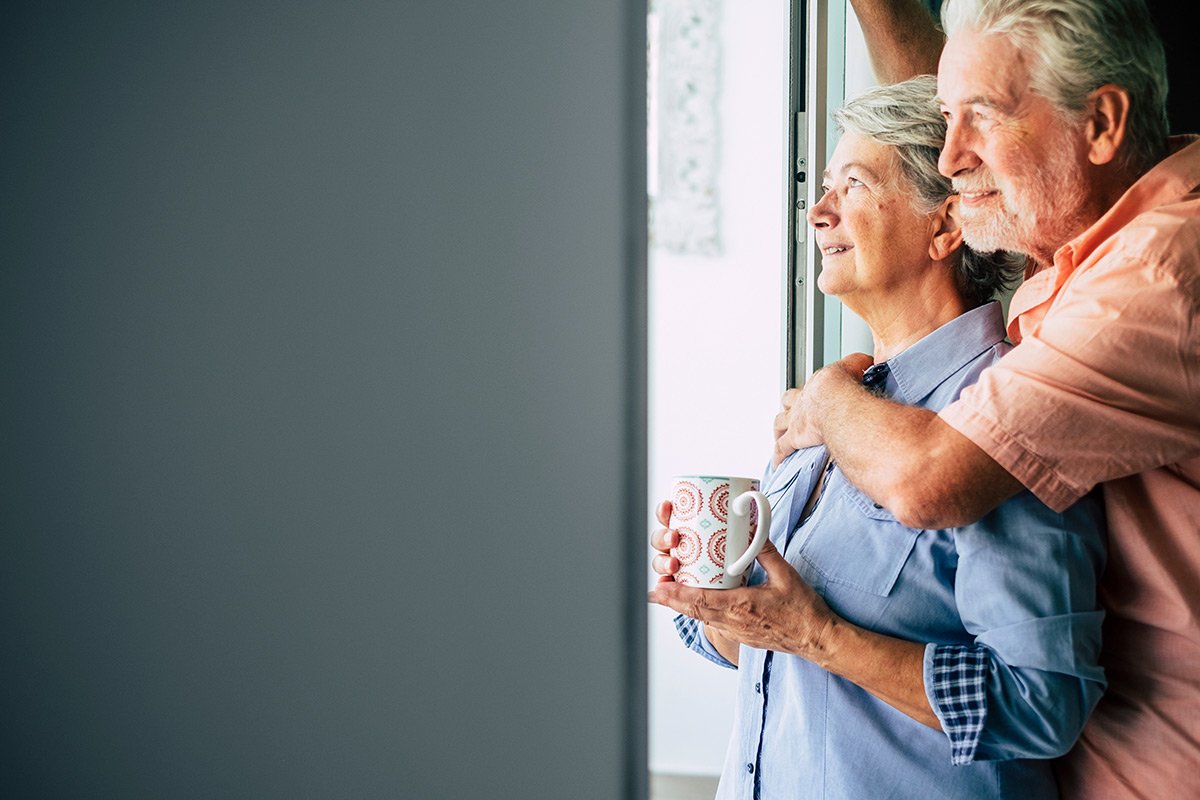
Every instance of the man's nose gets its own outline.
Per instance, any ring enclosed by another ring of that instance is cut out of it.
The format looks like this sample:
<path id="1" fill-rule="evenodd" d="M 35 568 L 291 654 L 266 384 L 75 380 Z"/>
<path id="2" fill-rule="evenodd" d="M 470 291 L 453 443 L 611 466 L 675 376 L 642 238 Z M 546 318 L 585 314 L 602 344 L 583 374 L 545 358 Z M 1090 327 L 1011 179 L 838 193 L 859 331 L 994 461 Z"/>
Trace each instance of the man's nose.
<path id="1" fill-rule="evenodd" d="M 973 132 L 966 126 L 952 121 L 948 126 L 944 145 L 939 156 L 938 166 L 939 170 L 944 176 L 952 178 L 965 171 L 975 168 L 982 163 L 975 149 L 976 142 Z"/>

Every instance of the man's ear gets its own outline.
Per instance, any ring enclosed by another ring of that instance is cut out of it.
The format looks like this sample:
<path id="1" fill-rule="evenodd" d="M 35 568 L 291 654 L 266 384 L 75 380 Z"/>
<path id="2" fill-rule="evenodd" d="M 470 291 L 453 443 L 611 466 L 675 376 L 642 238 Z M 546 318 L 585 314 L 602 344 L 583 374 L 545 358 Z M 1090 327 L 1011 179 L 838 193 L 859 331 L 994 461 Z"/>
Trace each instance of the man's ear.
<path id="1" fill-rule="evenodd" d="M 931 217 L 932 229 L 932 235 L 929 248 L 929 254 L 932 260 L 941 261 L 950 257 L 962 244 L 962 233 L 960 225 L 959 208 L 959 196 L 955 194 L 947 197 Z"/>
<path id="2" fill-rule="evenodd" d="M 1089 161 L 1097 166 L 1112 162 L 1126 138 L 1130 106 L 1130 97 L 1128 91 L 1113 84 L 1105 84 L 1093 91 L 1088 97 L 1086 127 Z"/>

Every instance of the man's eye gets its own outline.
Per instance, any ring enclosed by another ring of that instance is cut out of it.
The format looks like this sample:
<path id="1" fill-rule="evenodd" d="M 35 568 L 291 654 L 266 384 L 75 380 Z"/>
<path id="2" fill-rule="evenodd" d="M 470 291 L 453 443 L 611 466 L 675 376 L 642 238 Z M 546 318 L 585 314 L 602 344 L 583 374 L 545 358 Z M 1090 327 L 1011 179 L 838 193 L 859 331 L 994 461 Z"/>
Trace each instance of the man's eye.
<path id="1" fill-rule="evenodd" d="M 850 187 L 861 186 L 865 185 L 861 181 L 853 177 L 849 177 L 847 182 Z"/>

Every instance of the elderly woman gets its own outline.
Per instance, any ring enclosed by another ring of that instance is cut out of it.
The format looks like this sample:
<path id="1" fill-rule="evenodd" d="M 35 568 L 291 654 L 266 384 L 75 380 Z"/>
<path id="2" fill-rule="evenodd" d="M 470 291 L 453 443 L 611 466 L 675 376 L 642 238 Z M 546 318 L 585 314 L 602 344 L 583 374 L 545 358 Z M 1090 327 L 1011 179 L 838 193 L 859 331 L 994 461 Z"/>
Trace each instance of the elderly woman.
<path id="1" fill-rule="evenodd" d="M 665 527 L 652 533 L 655 569 L 663 576 L 649 598 L 682 612 L 676 623 L 687 646 L 716 663 L 740 670 L 735 725 L 717 798 L 914 798 L 1050 798 L 1058 796 L 1047 760 L 1068 751 L 1105 686 L 1098 658 L 1101 617 L 1095 594 L 1105 555 L 1102 521 L 1094 496 L 1058 515 L 1025 492 L 974 525 L 948 530 L 911 530 L 849 484 L 821 446 L 794 453 L 768 472 L 763 484 L 773 507 L 771 540 L 746 588 L 720 591 L 684 587 L 669 578 L 679 565 L 669 552 L 678 535 Z M 936 166 L 945 126 L 934 100 L 935 80 L 924 76 L 863 94 L 834 115 L 844 132 L 829 164 L 821 199 L 807 215 L 822 252 L 821 290 L 837 296 L 872 328 L 875 361 L 863 381 L 897 401 L 939 410 L 1008 350 L 1000 306 L 991 299 L 1009 277 L 1002 264 L 966 250 L 957 223 L 957 198 Z M 659 523 L 669 525 L 670 503 L 658 508 Z"/>

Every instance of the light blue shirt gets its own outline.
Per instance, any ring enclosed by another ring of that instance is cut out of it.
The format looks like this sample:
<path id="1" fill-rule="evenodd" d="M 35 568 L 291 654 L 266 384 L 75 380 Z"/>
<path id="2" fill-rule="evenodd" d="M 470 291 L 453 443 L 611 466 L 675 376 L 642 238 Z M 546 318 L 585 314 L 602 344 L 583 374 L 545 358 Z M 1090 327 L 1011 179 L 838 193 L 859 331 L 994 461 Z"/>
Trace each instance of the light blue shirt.
<path id="1" fill-rule="evenodd" d="M 806 521 L 799 518 L 828 460 L 824 446 L 797 451 L 762 482 L 773 509 L 771 540 L 839 616 L 874 631 L 927 644 L 923 674 L 927 697 L 949 734 L 924 726 L 855 685 L 795 656 L 742 646 L 734 726 L 717 800 L 945 798 L 1019 798 L 1023 800 L 1058 797 L 1048 760 L 1070 749 L 1106 685 L 1098 663 L 1102 615 L 1095 595 L 1105 556 L 1104 530 L 1098 499 L 1090 495 L 1059 515 L 1023 491 L 974 524 L 955 529 L 920 531 L 907 528 L 849 483 L 834 465 L 818 502 Z M 898 401 L 939 410 L 1008 350 L 1000 307 L 993 302 L 960 316 L 891 359 L 884 392 Z M 679 627 L 688 646 L 719 664 L 732 667 L 695 628 Z M 965 726 L 954 715 L 960 699 L 974 691 L 978 696 L 974 722 Z M 766 576 L 756 564 L 750 583 L 761 583 Z M 886 457 L 887 441 L 879 442 L 880 457 Z"/>

